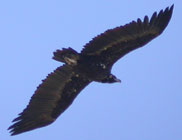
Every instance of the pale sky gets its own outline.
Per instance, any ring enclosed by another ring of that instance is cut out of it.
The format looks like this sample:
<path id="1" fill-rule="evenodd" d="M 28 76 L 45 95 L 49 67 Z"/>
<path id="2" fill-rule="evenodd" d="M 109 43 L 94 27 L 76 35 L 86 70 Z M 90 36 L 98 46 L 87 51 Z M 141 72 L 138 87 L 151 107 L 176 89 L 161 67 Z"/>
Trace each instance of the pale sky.
<path id="1" fill-rule="evenodd" d="M 0 110 L 1 110 L 0 135 L 0 140 L 86 140 L 182 140 L 182 73 L 182 61 L 181 30 L 182 20 L 181 16 L 182 10 L 182 2 L 179 0 L 167 0 L 163 1 L 155 0 L 151 1 L 141 0 L 133 1 L 109 0 L 94 0 L 90 1 L 80 0 L 75 1 L 69 0 L 62 2 L 58 0 L 35 0 L 27 1 L 19 0 L 13 1 L 7 0 L 0 2 L 0 41 L 1 53 L 0 57 L 1 71 L 0 75 L 1 79 Z M 84 44 L 88 42 L 94 37 L 108 29 L 128 23 L 139 18 L 143 19 L 145 15 L 151 16 L 155 11 L 159 12 L 160 10 L 172 5 L 174 2 L 174 10 L 172 18 L 168 26 L 163 33 L 163 34 L 142 48 L 134 51 L 117 62 L 112 69 L 112 73 L 122 80 L 122 84 L 108 84 L 92 83 L 82 91 L 69 108 L 51 125 L 15 136 L 11 136 L 6 129 L 12 124 L 11 122 L 27 105 L 36 88 L 47 75 L 62 64 L 52 59 L 53 52 L 64 47 L 71 47 L 78 51 L 82 49 Z"/>

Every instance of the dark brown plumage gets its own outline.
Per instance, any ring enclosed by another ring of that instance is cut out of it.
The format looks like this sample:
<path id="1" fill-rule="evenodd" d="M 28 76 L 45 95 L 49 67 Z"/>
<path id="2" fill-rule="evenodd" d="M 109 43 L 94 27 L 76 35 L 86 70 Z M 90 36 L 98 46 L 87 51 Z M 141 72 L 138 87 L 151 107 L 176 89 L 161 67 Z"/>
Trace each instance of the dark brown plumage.
<path id="1" fill-rule="evenodd" d="M 155 11 L 150 20 L 146 15 L 143 21 L 139 19 L 123 26 L 117 27 L 113 29 L 109 30 L 94 38 L 90 42 L 85 45 L 83 50 L 79 54 L 71 48 L 64 48 L 61 50 L 57 50 L 54 54 L 53 59 L 65 63 L 63 66 L 57 68 L 55 71 L 48 75 L 46 79 L 38 86 L 29 103 L 27 107 L 23 111 L 17 118 L 13 120 L 14 124 L 8 128 L 13 136 L 14 135 L 35 129 L 41 127 L 48 125 L 56 120 L 57 117 L 66 110 L 80 92 L 85 87 L 91 82 L 94 81 L 105 83 L 110 83 L 119 82 L 121 81 L 111 74 L 111 69 L 114 63 L 126 54 L 133 50 L 143 46 L 156 37 L 161 34 L 168 24 L 172 15 L 173 7 L 172 5 L 170 8 L 166 8 L 165 11 L 161 10 L 158 15 Z"/>

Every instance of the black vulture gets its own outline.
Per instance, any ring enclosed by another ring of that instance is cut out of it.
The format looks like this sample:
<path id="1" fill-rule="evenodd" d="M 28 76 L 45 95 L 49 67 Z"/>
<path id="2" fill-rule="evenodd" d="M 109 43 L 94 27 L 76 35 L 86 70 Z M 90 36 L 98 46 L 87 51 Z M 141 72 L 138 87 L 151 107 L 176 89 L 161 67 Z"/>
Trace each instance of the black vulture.
<path id="1" fill-rule="evenodd" d="M 113 29 L 108 30 L 92 39 L 90 42 L 85 45 L 80 54 L 71 48 L 64 48 L 61 50 L 57 50 L 54 54 L 53 59 L 54 59 L 65 64 L 59 67 L 53 72 L 48 75 L 37 88 L 30 101 L 26 108 L 20 113 L 18 117 L 13 120 L 14 124 L 9 127 L 11 135 L 15 135 L 51 124 L 56 120 L 58 116 L 62 113 L 71 105 L 73 101 L 80 92 L 82 90 L 90 83 L 93 81 L 104 83 L 110 83 L 121 82 L 111 73 L 111 69 L 114 63 L 126 54 L 138 48 L 143 46 L 162 33 L 168 24 L 171 18 L 174 4 L 172 6 L 160 11 L 159 13 L 155 12 L 149 21 L 148 16 L 145 16 L 143 22 L 141 19 L 137 19 L 137 21 L 133 21 L 126 25 L 117 27 Z"/>

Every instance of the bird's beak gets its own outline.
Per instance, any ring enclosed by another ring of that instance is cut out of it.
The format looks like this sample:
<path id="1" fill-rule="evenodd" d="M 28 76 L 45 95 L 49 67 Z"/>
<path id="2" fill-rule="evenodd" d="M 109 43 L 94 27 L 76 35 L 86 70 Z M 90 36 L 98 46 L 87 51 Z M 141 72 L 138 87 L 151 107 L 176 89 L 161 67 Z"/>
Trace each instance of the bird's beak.
<path id="1" fill-rule="evenodd" d="M 116 82 L 122 83 L 121 82 L 121 80 L 116 78 L 115 81 Z"/>

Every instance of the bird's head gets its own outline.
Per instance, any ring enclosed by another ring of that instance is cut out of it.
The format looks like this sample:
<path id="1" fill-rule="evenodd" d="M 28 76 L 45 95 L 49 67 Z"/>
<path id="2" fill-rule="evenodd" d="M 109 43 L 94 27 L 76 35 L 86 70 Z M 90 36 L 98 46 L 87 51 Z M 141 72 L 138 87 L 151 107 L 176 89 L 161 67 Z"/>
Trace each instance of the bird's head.
<path id="1" fill-rule="evenodd" d="M 121 80 L 117 78 L 115 77 L 117 76 L 115 76 L 111 74 L 109 75 L 104 79 L 103 78 L 102 83 L 113 83 L 117 82 L 121 83 Z"/>

